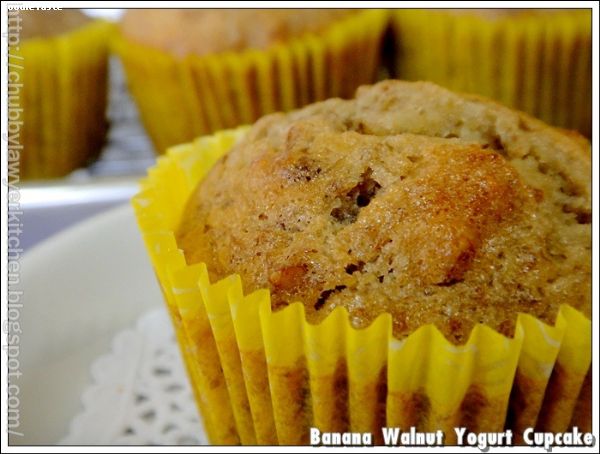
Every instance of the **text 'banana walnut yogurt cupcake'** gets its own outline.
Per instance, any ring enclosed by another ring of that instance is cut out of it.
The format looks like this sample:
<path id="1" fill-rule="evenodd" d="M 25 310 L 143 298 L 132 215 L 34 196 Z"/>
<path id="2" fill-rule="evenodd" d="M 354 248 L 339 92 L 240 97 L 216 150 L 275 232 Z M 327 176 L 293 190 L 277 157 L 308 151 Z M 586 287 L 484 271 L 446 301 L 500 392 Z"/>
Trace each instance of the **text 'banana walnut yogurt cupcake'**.
<path id="1" fill-rule="evenodd" d="M 360 90 L 355 101 L 330 100 L 287 115 L 274 115 L 261 120 L 240 143 L 212 169 L 189 200 L 178 234 L 178 242 L 190 264 L 204 260 L 214 280 L 239 272 L 247 291 L 269 287 L 275 309 L 299 300 L 305 305 L 308 319 L 318 323 L 337 306 L 346 307 L 356 327 L 365 327 L 381 313 L 391 313 L 396 337 L 402 338 L 426 323 L 433 323 L 454 343 L 464 342 L 475 324 L 484 323 L 505 334 L 512 335 L 518 311 L 531 314 L 553 324 L 560 304 L 570 304 L 590 315 L 590 224 L 589 149 L 579 142 L 523 117 L 520 131 L 502 134 L 501 127 L 519 115 L 501 108 L 494 112 L 492 104 L 464 101 L 427 84 L 416 84 L 414 94 L 395 81 Z M 530 129 L 540 130 L 542 137 L 531 133 Z"/>
<path id="2" fill-rule="evenodd" d="M 387 81 L 360 88 L 352 100 L 331 99 L 290 113 L 269 115 L 249 128 L 220 132 L 171 149 L 144 181 L 134 204 L 143 236 L 171 314 L 209 438 L 217 444 L 308 444 L 311 426 L 324 431 L 372 432 L 376 443 L 381 443 L 381 426 L 445 431 L 447 444 L 455 442 L 454 426 L 485 433 L 511 427 L 517 437 L 527 426 L 560 433 L 573 425 L 589 427 L 589 386 L 583 386 L 591 362 L 591 312 L 590 145 L 584 138 L 552 128 L 526 115 L 478 97 L 456 94 L 429 83 Z"/>
<path id="3" fill-rule="evenodd" d="M 100 153 L 108 126 L 105 113 L 107 94 L 107 63 L 111 24 L 103 21 L 90 19 L 77 9 L 59 10 L 19 11 L 17 15 L 9 15 L 9 20 L 18 20 L 20 25 L 19 47 L 12 54 L 10 59 L 23 85 L 20 101 L 22 109 L 23 123 L 21 138 L 23 147 L 20 157 L 20 176 L 26 179 L 60 177 L 88 163 Z"/>
<path id="4" fill-rule="evenodd" d="M 153 10 L 128 10 L 121 23 L 121 35 L 116 48 L 124 64 L 130 86 L 145 125 L 159 153 L 164 153 L 167 147 L 188 141 L 203 134 L 252 122 L 264 114 L 276 111 L 286 111 L 333 96 L 350 97 L 359 85 L 374 82 L 379 62 L 379 47 L 387 20 L 387 12 L 383 10 L 315 9 L 186 9 Z"/>

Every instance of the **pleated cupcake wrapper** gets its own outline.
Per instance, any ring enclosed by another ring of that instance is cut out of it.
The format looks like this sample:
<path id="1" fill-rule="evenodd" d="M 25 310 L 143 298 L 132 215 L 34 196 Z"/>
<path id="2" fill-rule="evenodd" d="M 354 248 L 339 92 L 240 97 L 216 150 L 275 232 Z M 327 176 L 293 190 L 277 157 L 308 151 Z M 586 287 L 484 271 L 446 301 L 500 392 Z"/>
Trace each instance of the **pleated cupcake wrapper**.
<path id="1" fill-rule="evenodd" d="M 396 75 L 401 79 L 414 80 L 429 80 L 455 90 L 480 94 L 497 100 L 507 105 L 527 112 L 551 124 L 580 131 L 583 135 L 591 136 L 591 10 L 557 12 L 540 15 L 528 15 L 491 19 L 466 13 L 462 14 L 432 10 L 417 10 L 405 9 L 394 12 L 392 21 L 397 41 Z"/>
<path id="2" fill-rule="evenodd" d="M 116 41 L 115 48 L 124 64 L 130 88 L 138 105 L 143 121 L 158 153 L 163 153 L 169 146 L 189 141 L 206 133 L 250 123 L 265 114 L 277 111 L 288 111 L 306 104 L 331 97 L 350 97 L 359 85 L 373 82 L 378 69 L 380 42 L 389 17 L 385 10 L 370 10 L 356 13 L 333 24 L 325 32 L 292 39 L 287 43 L 275 45 L 265 50 L 249 50 L 179 58 L 153 48 L 133 42 L 122 35 Z"/>
<path id="3" fill-rule="evenodd" d="M 210 284 L 205 264 L 187 265 L 173 235 L 188 196 L 214 163 L 238 141 L 248 128 L 217 133 L 171 149 L 149 172 L 133 202 L 142 234 L 170 311 L 210 439 L 216 444 L 300 444 L 309 442 L 309 428 L 314 426 L 324 431 L 369 431 L 381 443 L 380 426 L 446 431 L 446 443 L 455 442 L 453 427 L 462 425 L 474 431 L 500 431 L 506 426 L 519 432 L 530 426 L 559 432 L 569 427 L 578 396 L 591 361 L 591 322 L 570 306 L 561 306 L 555 326 L 548 326 L 530 315 L 519 314 L 514 338 L 506 337 L 483 325 L 475 327 L 466 345 L 454 346 L 432 325 L 423 326 L 401 342 L 393 337 L 390 314 L 383 314 L 365 329 L 352 328 L 345 309 L 337 308 L 319 325 L 308 324 L 300 302 L 272 313 L 267 289 L 245 294 L 238 274 Z"/>
<path id="4" fill-rule="evenodd" d="M 114 26 L 102 21 L 96 21 L 77 30 L 50 38 L 34 38 L 20 42 L 19 50 L 13 49 L 9 58 L 12 67 L 19 75 L 20 88 L 15 98 L 22 109 L 20 119 L 22 123 L 19 140 L 23 148 L 20 153 L 20 177 L 28 179 L 56 177 L 63 176 L 86 163 L 98 155 L 101 149 L 107 128 L 105 116 L 107 89 L 107 61 L 110 35 Z"/>

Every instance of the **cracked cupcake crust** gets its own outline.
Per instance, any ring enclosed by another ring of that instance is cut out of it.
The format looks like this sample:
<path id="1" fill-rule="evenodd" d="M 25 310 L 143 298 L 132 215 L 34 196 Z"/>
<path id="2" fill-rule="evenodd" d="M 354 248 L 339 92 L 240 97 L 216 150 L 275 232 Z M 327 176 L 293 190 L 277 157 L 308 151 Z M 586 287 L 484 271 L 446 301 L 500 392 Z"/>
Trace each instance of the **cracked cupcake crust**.
<path id="1" fill-rule="evenodd" d="M 394 334 L 401 339 L 426 323 L 433 323 L 454 343 L 465 343 L 474 324 L 483 323 L 512 336 L 517 312 L 526 312 L 553 324 L 560 303 L 570 304 L 590 316 L 591 302 L 590 145 L 580 137 L 547 126 L 535 119 L 480 98 L 456 94 L 431 84 L 388 81 L 359 89 L 354 100 L 331 99 L 288 114 L 276 114 L 262 118 L 230 153 L 219 161 L 190 197 L 176 235 L 189 264 L 206 261 L 212 280 L 239 272 L 247 292 L 266 287 L 270 289 L 274 309 L 301 300 L 310 322 L 319 322 L 337 306 L 345 306 L 355 327 L 365 327 L 384 311 L 392 314 Z"/>

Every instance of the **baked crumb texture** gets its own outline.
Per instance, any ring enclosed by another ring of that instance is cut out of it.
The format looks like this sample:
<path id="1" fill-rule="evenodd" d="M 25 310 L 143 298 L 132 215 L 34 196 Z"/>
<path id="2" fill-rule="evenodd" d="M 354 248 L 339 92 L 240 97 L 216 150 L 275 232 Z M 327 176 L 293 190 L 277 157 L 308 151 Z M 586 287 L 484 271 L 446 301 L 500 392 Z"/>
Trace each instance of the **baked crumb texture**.
<path id="1" fill-rule="evenodd" d="M 252 128 L 225 131 L 173 148 L 150 172 L 134 202 L 138 221 L 174 324 L 209 438 L 215 444 L 308 444 L 310 426 L 328 432 L 371 432 L 379 444 L 382 426 L 445 432 L 447 444 L 455 442 L 453 427 L 462 426 L 473 432 L 494 432 L 509 428 L 517 435 L 529 426 L 541 431 L 562 432 L 574 425 L 590 428 L 591 334 L 589 285 L 590 145 L 578 136 L 565 134 L 528 117 L 478 98 L 457 95 L 425 83 L 386 82 L 361 89 L 354 101 L 331 100 L 290 114 L 265 117 Z"/>
<path id="2" fill-rule="evenodd" d="M 385 82 L 359 89 L 354 100 L 331 99 L 288 114 L 274 114 L 261 119 L 238 145 L 216 164 L 190 197 L 176 236 L 189 264 L 206 262 L 212 281 L 239 272 L 246 292 L 268 287 L 274 310 L 296 301 L 303 302 L 309 322 L 319 323 L 339 305 L 347 309 L 354 327 L 366 327 L 381 313 L 391 313 L 394 335 L 402 339 L 421 326 L 432 322 L 453 343 L 464 344 L 474 326 L 481 323 L 512 337 L 518 312 L 525 312 L 553 325 L 560 304 L 568 304 L 591 316 L 590 148 L 584 138 L 549 127 L 526 115 L 476 97 L 458 95 L 428 83 Z"/>

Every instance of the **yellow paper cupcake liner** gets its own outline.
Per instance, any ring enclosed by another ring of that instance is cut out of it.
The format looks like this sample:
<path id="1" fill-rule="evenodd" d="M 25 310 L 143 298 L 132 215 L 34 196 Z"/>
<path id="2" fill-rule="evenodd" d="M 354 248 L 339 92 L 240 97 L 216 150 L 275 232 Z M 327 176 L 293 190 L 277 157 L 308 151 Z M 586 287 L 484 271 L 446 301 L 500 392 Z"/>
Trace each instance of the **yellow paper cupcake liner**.
<path id="1" fill-rule="evenodd" d="M 591 137 L 591 10 L 569 10 L 555 11 L 544 14 L 527 13 L 491 18 L 475 13 L 420 9 L 403 9 L 394 11 L 392 22 L 396 40 L 395 76 L 408 80 L 429 80 L 454 90 L 480 94 L 526 112 L 551 124 L 579 131 L 587 137 Z"/>
<path id="2" fill-rule="evenodd" d="M 34 38 L 23 41 L 17 49 L 12 49 L 9 60 L 22 85 L 19 92 L 18 101 L 22 110 L 22 125 L 19 138 L 22 149 L 20 155 L 20 177 L 24 179 L 47 178 L 63 176 L 88 162 L 99 154 L 107 128 L 105 116 L 107 89 L 107 58 L 112 25 L 103 21 L 96 21 L 74 31 L 50 38 Z"/>
<path id="3" fill-rule="evenodd" d="M 132 41 L 121 35 L 116 39 L 115 48 L 124 64 L 130 88 L 138 106 L 144 124 L 158 153 L 163 153 L 169 146 L 190 141 L 194 138 L 208 133 L 249 123 L 266 114 L 276 111 L 288 111 L 306 104 L 332 97 L 351 97 L 358 85 L 374 82 L 379 61 L 379 49 L 383 33 L 388 22 L 388 13 L 384 10 L 368 10 L 355 13 L 333 24 L 324 33 L 306 35 L 266 49 L 219 53 L 203 56 L 190 55 L 184 58 L 178 58 L 167 53 Z"/>
<path id="4" fill-rule="evenodd" d="M 445 431 L 447 444 L 455 441 L 453 428 L 461 425 L 473 431 L 501 431 L 505 426 L 519 433 L 527 427 L 556 431 L 568 429 L 591 358 L 591 321 L 570 306 L 561 307 L 554 326 L 549 326 L 529 315 L 519 314 L 514 337 L 510 339 L 481 324 L 474 329 L 466 345 L 453 345 L 432 325 L 425 325 L 403 340 L 394 339 L 390 314 L 383 314 L 365 329 L 353 329 L 344 308 L 337 308 L 319 325 L 308 324 L 300 302 L 272 313 L 268 289 L 244 294 L 239 274 L 211 284 L 205 264 L 187 265 L 182 251 L 177 248 L 174 232 L 189 195 L 215 162 L 245 134 L 247 127 L 215 134 L 169 150 L 141 183 L 141 191 L 133 201 L 139 225 L 176 328 L 210 440 L 217 444 L 306 444 L 309 440 L 309 427 L 316 427 L 323 431 L 345 431 L 372 432 L 376 442 L 381 442 L 381 426 Z"/>

